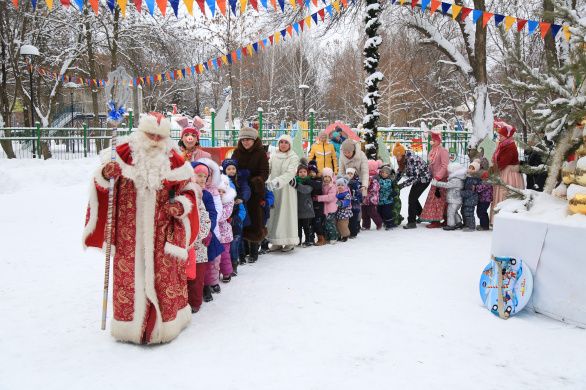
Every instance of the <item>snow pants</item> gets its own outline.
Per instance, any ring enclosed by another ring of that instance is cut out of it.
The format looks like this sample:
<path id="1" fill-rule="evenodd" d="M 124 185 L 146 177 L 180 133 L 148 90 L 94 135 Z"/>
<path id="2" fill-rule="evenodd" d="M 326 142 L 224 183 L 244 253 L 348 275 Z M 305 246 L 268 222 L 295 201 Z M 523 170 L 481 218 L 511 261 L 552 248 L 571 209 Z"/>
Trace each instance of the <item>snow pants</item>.
<path id="1" fill-rule="evenodd" d="M 313 243 L 312 223 L 312 219 L 310 218 L 305 218 L 303 219 L 298 219 L 298 232 L 299 242 L 300 244 L 304 242 L 303 239 L 303 235 L 305 238 L 305 242 L 308 243 Z"/>
<path id="2" fill-rule="evenodd" d="M 418 181 L 412 184 L 409 194 L 408 201 L 408 223 L 415 223 L 417 218 L 421 215 L 423 209 L 419 201 L 419 198 L 421 195 L 429 185 L 431 183 L 422 183 Z"/>
<path id="3" fill-rule="evenodd" d="M 476 209 L 476 213 L 480 221 L 480 226 L 485 229 L 489 229 L 489 219 L 488 210 L 490 206 L 490 202 L 479 202 Z"/>
<path id="4" fill-rule="evenodd" d="M 327 215 L 324 228 L 326 240 L 330 241 L 334 241 L 338 239 L 338 233 L 336 227 L 336 222 L 335 213 L 331 213 Z"/>
<path id="5" fill-rule="evenodd" d="M 393 227 L 395 226 L 393 216 L 393 205 L 391 204 L 386 204 L 384 205 L 379 205 L 377 206 L 377 210 L 382 220 L 385 227 Z"/>
<path id="6" fill-rule="evenodd" d="M 459 212 L 461 205 L 460 203 L 448 203 L 447 208 L 447 226 L 455 226 L 461 223 L 462 221 Z"/>
<path id="7" fill-rule="evenodd" d="M 204 282 L 205 286 L 211 286 L 219 284 L 219 278 L 221 255 L 216 257 L 213 261 L 208 261 L 205 274 L 205 280 Z"/>
<path id="8" fill-rule="evenodd" d="M 352 212 L 353 214 L 349 221 L 350 236 L 354 236 L 353 237 L 357 236 L 360 231 L 361 226 L 360 225 L 361 217 L 360 212 L 361 214 L 361 208 L 355 209 L 353 207 Z"/>
<path id="9" fill-rule="evenodd" d="M 221 255 L 220 258 L 220 262 L 219 269 L 220 273 L 224 276 L 229 276 L 231 275 L 233 271 L 232 260 L 230 252 L 231 243 L 225 243 L 221 245 L 225 246 L 224 247 L 224 250 Z"/>
<path id="10" fill-rule="evenodd" d="M 322 215 L 316 215 L 316 217 L 312 219 L 312 227 L 311 238 L 311 242 L 314 242 L 314 235 L 323 236 L 324 234 L 324 216 Z"/>
<path id="11" fill-rule="evenodd" d="M 475 230 L 476 226 L 475 216 L 474 214 L 475 206 L 462 206 L 462 213 L 464 221 L 464 227 L 470 229 Z"/>
<path id="12" fill-rule="evenodd" d="M 188 300 L 189 304 L 193 309 L 197 310 L 201 307 L 203 300 L 203 292 L 205 275 L 207 267 L 207 263 L 196 263 L 196 279 L 192 280 L 188 280 Z"/>
<path id="13" fill-rule="evenodd" d="M 350 236 L 349 223 L 349 219 L 340 219 L 336 221 L 336 223 L 337 229 L 341 238 L 346 238 Z"/>
<path id="14" fill-rule="evenodd" d="M 380 229 L 382 226 L 382 219 L 377 209 L 377 205 L 362 205 L 361 209 L 362 225 L 362 229 L 369 230 L 371 226 L 371 220 L 373 221 L 377 229 Z"/>

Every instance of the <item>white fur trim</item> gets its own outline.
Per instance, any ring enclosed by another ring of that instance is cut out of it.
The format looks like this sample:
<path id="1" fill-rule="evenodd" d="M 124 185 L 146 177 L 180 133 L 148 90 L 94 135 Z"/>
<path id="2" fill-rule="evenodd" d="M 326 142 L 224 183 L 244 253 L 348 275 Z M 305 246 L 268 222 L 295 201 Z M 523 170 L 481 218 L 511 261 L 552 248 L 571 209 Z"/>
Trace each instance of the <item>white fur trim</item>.
<path id="1" fill-rule="evenodd" d="M 210 170 L 212 176 L 211 183 L 214 187 L 219 187 L 221 183 L 220 173 L 221 175 L 220 169 L 217 163 L 211 159 L 209 158 L 201 158 L 197 160 L 197 161 L 202 163 L 206 165 Z"/>
<path id="2" fill-rule="evenodd" d="M 171 121 L 167 118 L 162 118 L 159 122 L 156 116 L 148 114 L 141 114 L 138 127 L 138 131 L 146 132 L 148 133 L 160 135 L 164 137 L 169 137 L 170 133 Z"/>
<path id="3" fill-rule="evenodd" d="M 175 197 L 175 201 L 181 203 L 182 207 L 183 205 L 184 213 L 177 217 L 178 218 L 184 218 L 191 212 L 193 207 L 192 203 L 190 199 L 183 195 L 180 195 Z"/>
<path id="4" fill-rule="evenodd" d="M 191 309 L 188 304 L 182 309 L 177 312 L 176 318 L 172 321 L 162 322 L 160 332 L 160 337 L 158 341 L 151 340 L 151 344 L 158 343 L 164 343 L 169 342 L 176 338 L 179 334 L 191 321 L 192 316 Z"/>
<path id="5" fill-rule="evenodd" d="M 98 199 L 97 194 L 96 183 L 92 180 L 89 191 L 90 193 L 88 204 L 90 215 L 89 219 L 85 227 L 82 236 L 82 244 L 84 249 L 87 249 L 86 240 L 95 230 L 97 224 L 98 216 Z"/>
<path id="6" fill-rule="evenodd" d="M 110 181 L 105 179 L 102 174 L 103 169 L 105 165 L 101 165 L 94 173 L 93 177 L 96 184 L 98 185 L 102 188 L 106 190 L 108 190 L 110 185 Z"/>
<path id="7" fill-rule="evenodd" d="M 193 169 L 190 163 L 186 162 L 180 167 L 174 169 L 167 175 L 166 179 L 170 181 L 179 181 L 190 180 L 194 177 Z"/>
<path id="8" fill-rule="evenodd" d="M 220 187 L 224 192 L 225 193 L 221 195 L 221 198 L 222 204 L 226 204 L 232 202 L 233 202 L 237 195 L 237 192 L 231 187 L 230 183 L 230 179 L 226 175 L 222 174 L 221 177 L 221 182 L 222 182 Z"/>
<path id="9" fill-rule="evenodd" d="M 168 242 L 166 242 L 164 246 L 164 252 L 169 255 L 183 261 L 187 260 L 188 256 L 188 252 L 187 249 L 177 246 Z"/>

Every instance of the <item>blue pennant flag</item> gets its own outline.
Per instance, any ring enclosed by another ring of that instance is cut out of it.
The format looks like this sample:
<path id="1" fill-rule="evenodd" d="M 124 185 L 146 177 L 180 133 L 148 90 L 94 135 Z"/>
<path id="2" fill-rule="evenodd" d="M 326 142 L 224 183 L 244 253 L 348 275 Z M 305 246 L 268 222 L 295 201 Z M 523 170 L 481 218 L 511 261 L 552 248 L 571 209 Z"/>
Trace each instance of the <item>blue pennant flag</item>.
<path id="1" fill-rule="evenodd" d="M 305 6 L 308 8 L 310 8 L 311 0 L 306 0 L 305 2 Z"/>
<path id="2" fill-rule="evenodd" d="M 442 2 L 441 7 L 442 8 L 442 12 L 444 15 L 448 12 L 452 5 L 453 4 L 449 3 Z"/>
<path id="3" fill-rule="evenodd" d="M 241 49 L 237 49 L 236 51 L 238 60 L 240 61 L 241 59 L 242 53 Z"/>
<path id="4" fill-rule="evenodd" d="M 162 73 L 161 76 L 161 81 L 165 81 L 166 80 L 166 76 L 165 73 Z"/>
<path id="5" fill-rule="evenodd" d="M 261 0 L 262 7 L 263 5 L 266 11 L 267 9 L 268 11 L 268 4 L 267 0 Z"/>
<path id="6" fill-rule="evenodd" d="M 215 0 L 206 0 L 207 3 L 210 10 L 212 14 L 212 16 L 215 16 L 215 4 L 216 4 Z"/>
<path id="7" fill-rule="evenodd" d="M 319 14 L 315 13 L 311 15 L 312 19 L 313 19 L 315 24 L 317 25 L 318 23 L 318 15 Z"/>
<path id="8" fill-rule="evenodd" d="M 152 84 L 154 84 L 154 76 L 150 75 L 152 76 L 149 76 L 151 83 Z"/>
<path id="9" fill-rule="evenodd" d="M 528 34 L 531 35 L 535 32 L 536 28 L 539 26 L 539 22 L 537 21 L 529 20 L 528 23 Z"/>
<path id="10" fill-rule="evenodd" d="M 147 7 L 148 10 L 150 15 L 153 16 L 155 5 L 155 0 L 145 0 Z"/>
<path id="11" fill-rule="evenodd" d="M 293 26 L 294 29 L 299 36 L 299 25 L 298 23 L 294 23 Z"/>
<path id="12" fill-rule="evenodd" d="M 424 13 L 431 0 L 422 0 L 421 3 L 421 9 L 422 13 Z"/>
<path id="13" fill-rule="evenodd" d="M 394 5 L 395 4 L 397 0 L 391 0 L 392 4 Z"/>
<path id="14" fill-rule="evenodd" d="M 236 16 L 236 9 L 238 0 L 229 0 L 230 7 L 234 15 Z"/>
<path id="15" fill-rule="evenodd" d="M 171 5 L 173 10 L 176 17 L 178 16 L 178 12 L 179 0 L 169 0 L 169 1 Z"/>
<path id="16" fill-rule="evenodd" d="M 172 80 L 175 80 L 175 71 L 172 71 L 170 72 L 169 73 Z"/>
<path id="17" fill-rule="evenodd" d="M 256 42 L 252 44 L 253 48 L 255 52 L 258 52 L 258 42 Z"/>
<path id="18" fill-rule="evenodd" d="M 329 5 L 325 8 L 328 13 L 330 16 L 331 18 L 333 14 L 333 8 L 331 4 Z"/>
<path id="19" fill-rule="evenodd" d="M 287 33 L 286 29 L 284 29 L 280 31 L 281 35 L 282 35 L 283 39 L 285 38 Z"/>
<path id="20" fill-rule="evenodd" d="M 551 32 L 554 39 L 559 32 L 562 26 L 557 24 L 552 24 L 551 27 Z"/>
<path id="21" fill-rule="evenodd" d="M 212 60 L 212 64 L 213 63 L 215 69 L 219 69 L 218 68 L 217 60 Z"/>
<path id="22" fill-rule="evenodd" d="M 186 76 L 186 69 L 184 68 L 185 69 L 181 69 L 182 77 L 185 78 Z"/>
<path id="23" fill-rule="evenodd" d="M 483 11 L 474 9 L 473 12 L 473 23 L 476 24 L 477 22 L 483 14 Z"/>
<path id="24" fill-rule="evenodd" d="M 79 11 L 83 11 L 84 1 L 85 0 L 75 0 L 76 5 L 77 4 Z M 37 5 L 36 4 L 36 0 L 34 0 L 34 4 L 33 6 Z"/>
<path id="25" fill-rule="evenodd" d="M 494 17 L 495 26 L 498 27 L 503 21 L 505 17 L 504 15 L 499 14 L 495 14 Z"/>
<path id="26" fill-rule="evenodd" d="M 284 11 L 284 0 L 278 0 L 279 5 L 282 11 L 283 13 Z"/>
<path id="27" fill-rule="evenodd" d="M 191 66 L 191 73 L 192 75 L 196 74 L 195 67 L 196 66 Z"/>
<path id="28" fill-rule="evenodd" d="M 31 0 L 33 8 L 33 10 L 36 10 L 37 2 L 37 0 Z"/>
<path id="29" fill-rule="evenodd" d="M 115 4 L 115 0 L 107 0 L 107 4 L 109 9 L 110 9 L 111 12 L 114 12 Z"/>
<path id="30" fill-rule="evenodd" d="M 209 69 L 208 62 L 204 62 L 203 65 L 206 70 L 209 71 Z"/>
<path id="31" fill-rule="evenodd" d="M 269 38 L 265 38 L 264 40 L 263 38 L 263 45 L 266 47 L 268 47 L 270 43 L 268 39 Z"/>
<path id="32" fill-rule="evenodd" d="M 228 63 L 231 64 L 232 64 L 232 56 L 230 52 L 227 56 Z"/>
<path id="33" fill-rule="evenodd" d="M 322 0 L 322 1 L 324 4 L 325 6 L 327 4 L 327 0 Z"/>

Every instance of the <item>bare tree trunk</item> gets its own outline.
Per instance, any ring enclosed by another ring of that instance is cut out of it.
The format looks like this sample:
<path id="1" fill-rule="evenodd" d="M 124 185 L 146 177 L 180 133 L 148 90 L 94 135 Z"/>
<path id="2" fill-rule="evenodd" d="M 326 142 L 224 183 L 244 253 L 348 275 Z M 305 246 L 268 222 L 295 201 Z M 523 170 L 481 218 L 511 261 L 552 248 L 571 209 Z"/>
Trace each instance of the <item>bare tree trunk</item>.
<path id="1" fill-rule="evenodd" d="M 89 17 L 89 7 L 84 7 L 85 27 L 85 37 L 87 50 L 90 80 L 94 80 L 97 79 L 96 70 L 96 64 L 93 46 L 93 39 Z M 92 111 L 94 116 L 91 122 L 91 127 L 95 128 L 99 128 L 99 107 L 97 86 L 95 86 L 90 82 L 92 105 Z M 100 138 L 95 140 L 97 152 L 103 149 L 101 139 Z"/>
<path id="2" fill-rule="evenodd" d="M 547 34 L 545 38 L 545 52 L 547 65 L 549 69 L 556 69 L 560 66 L 556 48 L 555 40 L 552 34 Z M 544 12 L 543 21 L 553 23 L 554 21 L 553 15 L 554 9 L 554 0 L 543 0 L 543 8 Z"/>
<path id="3" fill-rule="evenodd" d="M 571 146 L 571 142 L 573 134 L 572 130 L 568 129 L 563 136 L 559 140 L 559 141 L 555 147 L 553 155 L 551 164 L 549 168 L 548 175 L 544 187 L 544 192 L 551 194 L 553 190 L 557 185 L 563 162 L 564 162 L 566 153 L 570 150 Z"/>
<path id="4" fill-rule="evenodd" d="M 10 127 L 11 123 L 11 113 L 7 89 L 7 80 L 6 57 L 6 46 L 4 40 L 0 38 L 1 42 L 1 75 L 0 73 L 1 81 L 0 96 L 1 116 L 3 118 L 4 127 Z M 2 140 L 0 144 L 5 153 L 9 159 L 17 158 L 12 147 L 12 141 L 8 140 Z M 7 138 L 11 136 L 10 130 L 4 128 L 4 134 Z M 2 10 L 0 18 L 3 18 L 4 10 Z M 3 25 L 3 21 L 0 19 L 0 25 Z M 5 3 L 3 3 L 3 7 L 5 7 Z"/>

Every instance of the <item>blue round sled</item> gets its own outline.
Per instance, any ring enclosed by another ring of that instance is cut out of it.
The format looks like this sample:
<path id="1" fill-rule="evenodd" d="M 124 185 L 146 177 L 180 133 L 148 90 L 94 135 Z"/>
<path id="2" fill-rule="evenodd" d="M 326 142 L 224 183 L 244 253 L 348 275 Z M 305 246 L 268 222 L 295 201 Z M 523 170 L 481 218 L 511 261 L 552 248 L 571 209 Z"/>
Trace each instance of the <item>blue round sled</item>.
<path id="1" fill-rule="evenodd" d="M 529 302 L 533 288 L 533 279 L 530 268 L 524 265 L 522 260 L 506 257 L 493 257 L 490 262 L 485 268 L 481 276 L 479 285 L 480 295 L 485 307 L 500 318 L 507 319 L 521 311 Z"/>

